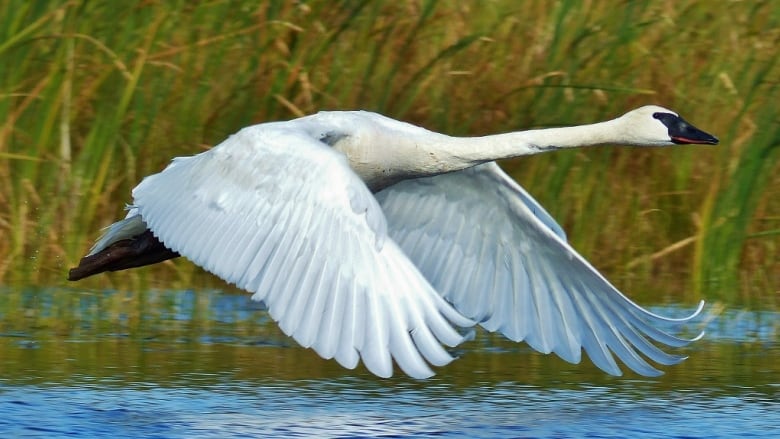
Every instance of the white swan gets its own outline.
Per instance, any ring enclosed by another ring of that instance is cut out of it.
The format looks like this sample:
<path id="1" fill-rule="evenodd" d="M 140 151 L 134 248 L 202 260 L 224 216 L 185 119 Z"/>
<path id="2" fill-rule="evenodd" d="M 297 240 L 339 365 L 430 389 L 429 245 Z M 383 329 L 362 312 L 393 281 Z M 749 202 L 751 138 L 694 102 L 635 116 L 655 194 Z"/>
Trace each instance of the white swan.
<path id="1" fill-rule="evenodd" d="M 451 326 L 467 327 L 476 323 L 545 353 L 554 352 L 569 362 L 579 363 L 583 348 L 598 367 L 613 375 L 621 374 L 613 353 L 635 372 L 650 376 L 661 374 L 644 357 L 667 366 L 685 358 L 667 354 L 649 341 L 675 347 L 690 343 L 655 327 L 663 322 L 687 322 L 699 313 L 703 304 L 688 318 L 670 319 L 649 312 L 622 295 L 568 244 L 563 230 L 531 196 L 499 169 L 493 160 L 564 148 L 613 143 L 631 145 L 716 144 L 718 139 L 691 126 L 674 112 L 657 106 L 646 106 L 609 121 L 590 125 L 534 130 L 474 138 L 454 138 L 368 112 L 323 112 L 291 121 L 267 123 L 245 128 L 207 152 L 174 160 L 163 172 L 145 178 L 133 191 L 133 203 L 126 218 L 112 225 L 68 278 L 74 280 L 100 272 L 140 266 L 182 255 L 227 281 L 255 294 L 252 299 L 264 301 L 272 318 L 300 344 L 351 369 L 362 359 L 368 370 L 383 378 L 393 374 L 392 358 L 406 374 L 420 379 L 434 374 L 428 364 L 445 365 L 454 358 L 440 345 L 456 346 L 465 338 Z"/>

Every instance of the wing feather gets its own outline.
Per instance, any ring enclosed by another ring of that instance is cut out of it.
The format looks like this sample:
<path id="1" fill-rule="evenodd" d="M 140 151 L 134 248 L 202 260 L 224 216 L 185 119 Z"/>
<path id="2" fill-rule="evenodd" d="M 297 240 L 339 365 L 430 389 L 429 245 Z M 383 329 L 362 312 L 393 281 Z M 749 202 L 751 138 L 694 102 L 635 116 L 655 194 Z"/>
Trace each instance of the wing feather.
<path id="1" fill-rule="evenodd" d="M 405 373 L 420 378 L 433 374 L 427 363 L 442 365 L 453 359 L 440 344 L 456 345 L 464 339 L 451 325 L 468 326 L 473 323 L 445 302 L 394 242 L 386 237 L 386 222 L 383 212 L 364 183 L 354 174 L 341 154 L 302 131 L 277 124 L 248 127 L 207 152 L 189 158 L 177 159 L 162 172 L 146 178 L 133 191 L 135 211 L 165 245 L 220 277 L 254 293 L 252 298 L 266 302 L 270 316 L 279 323 L 281 329 L 305 347 L 311 347 L 324 358 L 334 358 L 345 367 L 354 368 L 361 359 L 368 369 L 379 376 L 391 376 L 394 360 Z"/>
<path id="2" fill-rule="evenodd" d="M 343 332 L 347 331 L 350 323 L 347 318 L 345 302 L 350 298 L 351 290 L 347 289 L 341 294 L 335 294 L 334 291 L 343 291 L 338 282 L 338 277 L 333 278 L 327 276 L 325 267 L 331 263 L 326 259 L 322 265 L 322 273 L 318 278 L 320 288 L 325 295 L 324 314 L 320 322 L 318 334 L 328 334 L 328 337 L 317 336 L 311 347 L 321 356 L 326 359 L 335 358 L 341 364 L 350 369 L 356 367 L 358 361 L 343 363 L 337 355 Z M 356 349 L 351 341 L 349 349 Z"/>
<path id="3" fill-rule="evenodd" d="M 535 349 L 545 353 L 553 352 L 567 361 L 579 363 L 583 349 L 598 367 L 615 376 L 621 373 L 614 356 L 637 373 L 652 376 L 660 374 L 642 355 L 660 364 L 672 364 L 685 358 L 665 353 L 650 341 L 673 347 L 683 346 L 692 341 L 674 336 L 658 327 L 665 324 L 689 322 L 702 308 L 685 318 L 672 319 L 649 312 L 620 293 L 566 242 L 563 230 L 541 206 L 492 162 L 462 171 L 400 182 L 378 193 L 377 198 L 385 212 L 390 237 L 398 243 L 442 296 L 464 315 L 479 322 L 488 330 L 499 331 L 514 341 L 524 340 Z"/>

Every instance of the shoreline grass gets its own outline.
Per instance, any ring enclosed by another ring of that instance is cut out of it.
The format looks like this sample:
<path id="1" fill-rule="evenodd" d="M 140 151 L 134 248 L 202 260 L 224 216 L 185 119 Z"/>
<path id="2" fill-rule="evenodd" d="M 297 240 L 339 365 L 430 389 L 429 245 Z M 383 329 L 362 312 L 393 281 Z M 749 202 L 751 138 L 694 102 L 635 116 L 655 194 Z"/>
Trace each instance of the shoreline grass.
<path id="1" fill-rule="evenodd" d="M 632 297 L 643 297 L 640 290 L 667 291 L 659 299 L 694 300 L 702 297 L 731 303 L 776 305 L 780 294 L 780 115 L 778 111 L 780 69 L 775 60 L 780 40 L 780 9 L 770 2 L 733 2 L 716 5 L 706 1 L 616 3 L 603 1 L 449 2 L 445 1 L 365 2 L 164 2 L 35 2 L 12 0 L 0 25 L 0 284 L 58 285 L 104 227 L 121 216 L 132 187 L 144 176 L 161 170 L 172 157 L 197 153 L 248 124 L 285 119 L 326 109 L 368 109 L 450 134 L 477 135 L 535 127 L 584 123 L 612 117 L 641 104 L 656 103 L 679 110 L 686 119 L 721 138 L 719 147 L 663 149 L 596 148 L 545 155 L 502 163 L 562 224 L 576 248 Z M 100 289 L 121 282 L 122 289 L 215 282 L 189 264 L 177 262 L 150 269 L 87 280 L 81 286 Z"/>

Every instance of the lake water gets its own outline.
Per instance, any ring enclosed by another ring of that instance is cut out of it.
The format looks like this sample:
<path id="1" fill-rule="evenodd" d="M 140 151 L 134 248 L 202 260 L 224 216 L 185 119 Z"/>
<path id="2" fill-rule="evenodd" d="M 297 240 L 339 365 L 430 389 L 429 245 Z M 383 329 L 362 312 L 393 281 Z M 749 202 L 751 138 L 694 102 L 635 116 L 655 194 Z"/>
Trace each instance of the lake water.
<path id="1" fill-rule="evenodd" d="M 780 313 L 723 310 L 701 319 L 708 336 L 684 351 L 690 358 L 680 365 L 664 369 L 668 374 L 652 380 L 628 373 L 623 377 L 608 377 L 586 361 L 572 366 L 553 356 L 540 355 L 519 344 L 479 331 L 476 339 L 457 348 L 458 359 L 429 380 L 418 381 L 399 376 L 382 381 L 359 368 L 350 372 L 287 339 L 248 296 L 209 291 L 88 292 L 64 289 L 5 289 L 0 292 L 0 437 L 355 437 L 674 437 L 685 438 L 738 437 L 778 437 L 780 425 Z M 682 314 L 686 309 L 666 305 L 653 311 Z"/>

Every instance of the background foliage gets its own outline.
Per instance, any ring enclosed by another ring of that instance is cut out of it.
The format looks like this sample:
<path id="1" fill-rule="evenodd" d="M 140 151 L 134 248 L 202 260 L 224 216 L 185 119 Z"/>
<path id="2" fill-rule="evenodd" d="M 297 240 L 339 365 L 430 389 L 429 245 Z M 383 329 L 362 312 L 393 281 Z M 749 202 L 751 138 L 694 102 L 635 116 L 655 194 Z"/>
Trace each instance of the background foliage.
<path id="1" fill-rule="evenodd" d="M 173 156 L 193 154 L 217 143 L 241 127 L 265 121 L 287 119 L 325 109 L 368 109 L 453 135 L 480 135 L 527 128 L 594 122 L 649 102 L 671 107 L 697 126 L 721 137 L 720 146 L 667 149 L 596 148 L 543 155 L 502 164 L 559 219 L 576 247 L 632 298 L 651 293 L 656 300 L 722 299 L 732 303 L 775 304 L 780 296 L 780 147 L 779 82 L 780 10 L 776 2 L 634 1 L 343 1 L 45 1 L 9 0 L 0 18 L 0 283 L 58 285 L 95 239 L 100 229 L 120 217 L 132 187 L 144 176 L 161 170 Z M 203 285 L 216 281 L 182 260 L 163 266 L 86 280 L 79 287 L 145 288 L 150 286 Z"/>

